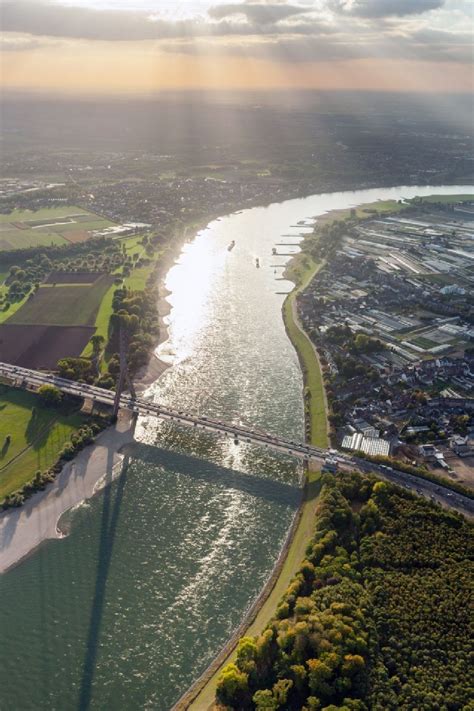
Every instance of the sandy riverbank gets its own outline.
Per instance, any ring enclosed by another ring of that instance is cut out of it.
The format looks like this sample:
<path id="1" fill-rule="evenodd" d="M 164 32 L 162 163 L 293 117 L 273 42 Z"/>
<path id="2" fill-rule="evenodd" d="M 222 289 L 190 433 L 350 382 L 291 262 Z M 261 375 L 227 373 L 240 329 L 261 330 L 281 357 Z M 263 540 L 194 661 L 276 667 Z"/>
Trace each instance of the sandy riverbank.
<path id="1" fill-rule="evenodd" d="M 133 441 L 134 422 L 130 415 L 124 412 L 120 414 L 117 423 L 100 434 L 94 444 L 82 450 L 74 460 L 66 465 L 52 484 L 26 501 L 24 505 L 16 509 L 9 509 L 0 515 L 0 573 L 4 572 L 18 563 L 34 551 L 40 544 L 49 539 L 57 539 L 63 536 L 58 524 L 63 514 L 95 494 L 98 489 L 110 483 L 120 471 L 123 458 L 119 451 L 124 445 Z"/>
<path id="2" fill-rule="evenodd" d="M 98 436 L 94 444 L 81 451 L 73 461 L 66 464 L 53 483 L 27 500 L 23 506 L 0 513 L 0 574 L 17 565 L 43 543 L 48 540 L 64 537 L 65 533 L 60 530 L 60 518 L 68 511 L 90 498 L 102 488 L 108 485 L 120 473 L 123 457 L 120 453 L 121 448 L 134 440 L 134 422 L 129 413 L 121 412 L 117 424 L 108 428 Z M 157 380 L 170 365 L 156 357 L 156 349 L 168 339 L 167 317 L 172 309 L 166 297 L 171 293 L 166 289 L 164 281 L 168 270 L 175 264 L 188 237 L 186 228 L 163 262 L 159 276 L 157 311 L 159 316 L 160 335 L 149 363 L 136 377 L 134 383 L 138 393 L 143 393 L 147 387 Z"/>
<path id="3" fill-rule="evenodd" d="M 134 423 L 131 414 L 121 410 L 116 425 L 109 427 L 98 436 L 94 444 L 81 451 L 73 461 L 66 464 L 53 483 L 27 500 L 23 506 L 0 513 L 0 574 L 15 566 L 47 540 L 61 538 L 66 534 L 60 529 L 60 519 L 63 514 L 90 498 L 102 488 L 110 483 L 120 473 L 123 457 L 120 453 L 121 448 L 134 440 Z M 149 385 L 156 381 L 169 366 L 153 353 L 148 364 L 136 377 L 135 386 L 138 393 L 143 393 Z M 162 280 L 159 287 L 159 298 L 157 306 L 160 325 L 160 337 L 155 349 L 168 339 L 168 331 L 165 319 L 171 309 L 166 297 L 168 293 Z"/>
<path id="4" fill-rule="evenodd" d="M 81 451 L 73 461 L 66 464 L 53 483 L 27 500 L 23 506 L 0 513 L 0 574 L 17 565 L 43 543 L 48 540 L 64 537 L 65 533 L 60 530 L 60 519 L 63 514 L 90 498 L 102 488 L 110 483 L 120 473 L 123 457 L 120 453 L 121 448 L 134 440 L 134 422 L 129 413 L 121 412 L 117 423 L 100 434 L 94 444 Z M 166 297 L 171 293 L 166 289 L 164 281 L 168 270 L 175 264 L 188 237 L 186 228 L 161 265 L 159 276 L 157 311 L 159 316 L 160 336 L 147 366 L 137 374 L 134 383 L 138 393 L 143 393 L 147 387 L 157 380 L 170 365 L 156 357 L 156 349 L 168 339 L 167 317 L 172 309 Z"/>
<path id="5" fill-rule="evenodd" d="M 159 358 L 155 353 L 160 345 L 168 340 L 169 335 L 167 322 L 166 318 L 171 311 L 171 307 L 167 299 L 169 292 L 164 285 L 163 277 L 162 276 L 158 289 L 158 297 L 157 308 L 159 319 L 159 338 L 157 343 L 147 365 L 139 371 L 135 378 L 134 383 L 137 393 L 141 393 L 149 386 L 157 380 L 170 365 Z"/>

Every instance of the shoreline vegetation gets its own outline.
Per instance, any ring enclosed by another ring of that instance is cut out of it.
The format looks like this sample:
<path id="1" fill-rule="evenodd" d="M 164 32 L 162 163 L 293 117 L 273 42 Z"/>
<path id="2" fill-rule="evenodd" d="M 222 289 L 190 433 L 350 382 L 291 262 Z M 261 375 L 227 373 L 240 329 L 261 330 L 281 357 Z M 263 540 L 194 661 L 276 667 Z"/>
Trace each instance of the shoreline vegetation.
<path id="1" fill-rule="evenodd" d="M 312 533 L 306 549 L 306 556 L 263 631 L 252 631 L 240 640 L 233 662 L 227 665 L 217 680 L 216 701 L 210 708 L 222 710 L 281 709 L 310 710 L 343 708 L 365 711 L 371 708 L 395 709 L 428 707 L 466 708 L 470 701 L 469 650 L 465 643 L 465 630 L 469 623 L 468 608 L 458 603 L 469 595 L 473 528 L 466 519 L 391 484 L 355 472 L 324 476 Z"/>

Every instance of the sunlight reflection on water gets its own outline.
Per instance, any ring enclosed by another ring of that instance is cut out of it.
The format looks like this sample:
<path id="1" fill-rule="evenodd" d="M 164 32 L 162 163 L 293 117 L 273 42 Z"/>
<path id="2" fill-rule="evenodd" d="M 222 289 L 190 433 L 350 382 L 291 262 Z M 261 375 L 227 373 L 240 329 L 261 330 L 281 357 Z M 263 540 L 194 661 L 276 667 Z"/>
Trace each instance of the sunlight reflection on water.
<path id="1" fill-rule="evenodd" d="M 261 588 L 276 559 L 298 501 L 298 469 L 293 460 L 244 443 L 142 417 L 137 428 L 137 440 L 128 453 L 132 461 L 122 477 L 73 514 L 69 537 L 46 545 L 24 563 L 0 579 L 0 686 L 3 698 L 15 699 L 16 708 L 36 710 L 78 708 L 80 699 L 91 695 L 91 710 L 146 708 L 165 711 L 204 669 L 234 629 Z M 169 341 L 160 346 L 157 355 L 174 363 L 147 392 L 155 399 L 182 409 L 253 424 L 295 439 L 303 437 L 302 379 L 295 352 L 287 339 L 281 317 L 282 294 L 292 286 L 279 280 L 286 257 L 271 254 L 280 242 L 297 241 L 301 228 L 291 226 L 329 210 L 377 199 L 429 194 L 433 188 L 386 189 L 317 196 L 242 212 L 212 223 L 184 248 L 178 263 L 169 272 L 165 285 L 170 291 Z M 437 192 L 472 192 L 470 188 L 451 186 Z"/>

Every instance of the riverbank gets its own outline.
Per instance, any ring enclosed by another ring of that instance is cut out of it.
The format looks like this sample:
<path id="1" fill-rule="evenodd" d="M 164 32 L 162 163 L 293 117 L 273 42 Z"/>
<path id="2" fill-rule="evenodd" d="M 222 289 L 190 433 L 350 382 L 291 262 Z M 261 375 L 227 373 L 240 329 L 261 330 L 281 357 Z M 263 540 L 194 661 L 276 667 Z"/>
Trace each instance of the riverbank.
<path id="1" fill-rule="evenodd" d="M 172 365 L 158 357 L 156 353 L 159 347 L 168 340 L 169 336 L 167 318 L 172 310 L 167 298 L 170 293 L 166 287 L 165 282 L 167 274 L 172 267 L 176 264 L 182 252 L 184 245 L 194 238 L 199 232 L 207 227 L 210 222 L 219 218 L 218 214 L 209 214 L 205 217 L 190 221 L 181 228 L 176 230 L 167 250 L 159 261 L 157 267 L 158 293 L 157 306 L 159 329 L 159 336 L 151 352 L 148 363 L 138 371 L 134 378 L 134 385 L 137 392 L 142 393 L 164 373 Z"/>
<path id="2" fill-rule="evenodd" d="M 302 261 L 302 256 L 300 252 L 292 261 L 285 271 L 287 278 L 296 279 L 295 287 L 285 300 L 282 311 L 287 334 L 297 353 L 303 374 L 305 393 L 305 428 L 306 438 L 311 444 L 325 448 L 329 447 L 328 403 L 323 381 L 321 364 L 317 350 L 299 322 L 296 305 L 296 295 L 307 286 L 320 269 L 324 266 L 324 262 L 316 263 L 311 259 L 299 268 L 295 268 L 295 262 Z"/>
<path id="3" fill-rule="evenodd" d="M 313 531 L 316 500 L 319 489 L 319 473 L 309 472 L 303 500 L 297 518 L 288 533 L 287 539 L 271 575 L 256 602 L 231 638 L 208 668 L 171 710 L 182 711 L 188 709 L 195 711 L 209 710 L 213 708 L 218 677 L 225 666 L 235 660 L 237 645 L 242 636 L 255 636 L 262 632 L 274 614 L 280 599 L 300 566 Z M 322 371 L 318 353 L 299 323 L 296 311 L 296 295 L 305 288 L 324 264 L 315 262 L 302 253 L 297 253 L 285 268 L 284 277 L 294 281 L 295 287 L 285 299 L 282 309 L 286 332 L 297 353 L 303 375 L 305 389 L 309 394 L 309 412 L 305 409 L 306 439 L 317 446 L 329 447 L 327 411 L 327 400 L 322 377 Z"/>
<path id="4" fill-rule="evenodd" d="M 60 530 L 60 518 L 68 511 L 81 504 L 110 483 L 118 475 L 123 457 L 120 453 L 122 446 L 133 441 L 132 421 L 129 414 L 122 412 L 117 423 L 109 427 L 98 436 L 95 442 L 64 466 L 56 478 L 45 490 L 33 495 L 20 507 L 0 512 L 0 574 L 17 565 L 46 541 L 63 537 L 67 532 Z M 165 282 L 167 273 L 177 262 L 185 244 L 217 217 L 209 215 L 201 220 L 190 222 L 177 231 L 171 244 L 158 265 L 158 291 L 157 308 L 159 319 L 160 332 L 147 365 L 136 374 L 134 382 L 137 392 L 141 394 L 172 365 L 158 358 L 156 351 L 169 337 L 167 320 L 171 307 L 167 299 L 170 292 L 166 289 Z"/>
<path id="5" fill-rule="evenodd" d="M 136 375 L 134 379 L 134 385 L 137 393 L 141 393 L 145 391 L 147 387 L 156 381 L 170 365 L 157 356 L 156 352 L 160 345 L 167 341 L 169 336 L 166 318 L 169 314 L 171 310 L 171 306 L 167 300 L 168 292 L 164 284 L 164 274 L 160 279 L 158 287 L 158 296 L 157 307 L 159 323 L 159 337 L 153 349 L 148 362 Z"/>
<path id="6" fill-rule="evenodd" d="M 102 488 L 110 483 L 120 473 L 123 456 L 118 452 L 124 445 L 133 441 L 133 418 L 127 413 L 121 412 L 116 424 L 101 433 L 97 438 L 94 444 L 83 449 L 74 460 L 66 464 L 53 482 L 43 491 L 33 495 L 19 508 L 7 510 L 0 515 L 0 574 L 16 565 L 36 550 L 39 545 L 48 540 L 62 538 L 65 534 L 60 527 L 60 519 L 63 514 L 89 498 Z"/>
<path id="7" fill-rule="evenodd" d="M 9 570 L 35 551 L 40 545 L 48 540 L 62 538 L 67 533 L 60 528 L 60 518 L 68 511 L 81 504 L 110 483 L 120 472 L 120 465 L 123 459 L 119 451 L 124 445 L 133 441 L 132 419 L 128 413 L 122 412 L 117 423 L 109 427 L 98 436 L 95 442 L 64 466 L 56 478 L 45 490 L 31 496 L 21 507 L 0 512 L 0 574 Z M 160 263 L 158 271 L 158 293 L 157 308 L 159 319 L 160 333 L 148 363 L 134 378 L 134 384 L 138 393 L 142 393 L 172 365 L 161 360 L 156 354 L 158 347 L 168 339 L 167 317 L 172 309 L 166 297 L 170 294 L 165 285 L 165 279 L 168 272 L 177 261 L 185 244 L 210 222 L 216 217 L 209 216 L 201 220 L 188 223 L 178 233 Z"/>
<path id="8" fill-rule="evenodd" d="M 301 506 L 295 518 L 272 574 L 253 606 L 229 641 L 205 672 L 173 707 L 171 711 L 183 711 L 187 709 L 194 711 L 208 711 L 214 704 L 217 680 L 223 668 L 235 659 L 237 645 L 242 636 L 252 636 L 260 634 L 273 616 L 279 601 L 304 559 L 307 543 L 313 533 L 315 508 L 320 486 L 319 473 L 311 472 L 308 477 Z"/>

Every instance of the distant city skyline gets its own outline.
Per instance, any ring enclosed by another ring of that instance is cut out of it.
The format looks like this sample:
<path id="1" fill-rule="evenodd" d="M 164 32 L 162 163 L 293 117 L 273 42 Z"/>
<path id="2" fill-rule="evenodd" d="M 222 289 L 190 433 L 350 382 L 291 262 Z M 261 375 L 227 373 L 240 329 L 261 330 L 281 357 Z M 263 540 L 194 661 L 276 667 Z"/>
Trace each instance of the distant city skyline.
<path id="1" fill-rule="evenodd" d="M 175 3 L 168 0 L 119 0 L 5 0 L 1 3 L 2 49 L 2 84 L 6 89 L 52 91 L 68 93 L 132 94 L 172 89 L 214 90 L 297 88 L 302 89 L 357 89 L 424 92 L 469 92 L 473 89 L 472 45 L 473 4 L 468 0 L 261 0 L 255 2 L 230 2 L 202 0 Z"/>

